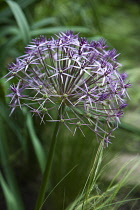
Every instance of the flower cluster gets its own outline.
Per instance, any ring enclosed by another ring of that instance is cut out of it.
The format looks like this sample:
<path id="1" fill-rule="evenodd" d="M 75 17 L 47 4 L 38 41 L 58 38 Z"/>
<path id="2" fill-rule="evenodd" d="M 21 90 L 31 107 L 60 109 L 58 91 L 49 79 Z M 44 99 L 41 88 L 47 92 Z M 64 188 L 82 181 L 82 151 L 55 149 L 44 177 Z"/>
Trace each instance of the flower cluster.
<path id="1" fill-rule="evenodd" d="M 8 95 L 11 99 L 10 104 L 12 114 L 16 107 L 20 107 L 27 106 L 33 114 L 37 114 L 41 119 L 41 123 L 46 121 L 45 115 L 50 122 L 59 121 L 64 124 L 71 132 L 71 127 L 75 126 L 74 134 L 77 128 L 83 133 L 82 126 L 86 126 L 94 132 L 95 132 L 97 136 L 103 138 L 105 143 L 109 143 L 112 132 L 118 125 L 119 119 L 123 114 L 123 110 L 127 105 L 125 99 L 128 95 L 126 89 L 130 87 L 130 83 L 126 82 L 127 74 L 125 73 L 120 74 L 118 71 L 120 65 L 116 60 L 117 55 L 115 49 L 109 51 L 104 40 L 94 41 L 89 42 L 84 38 L 79 38 L 78 34 L 74 35 L 72 31 L 56 35 L 56 38 L 47 39 L 43 36 L 32 40 L 32 42 L 26 48 L 26 54 L 16 59 L 16 63 L 12 63 L 9 67 L 9 72 L 6 76 L 8 81 L 13 78 L 18 83 L 10 86 L 11 93 Z M 57 114 L 60 118 L 54 118 Z"/>

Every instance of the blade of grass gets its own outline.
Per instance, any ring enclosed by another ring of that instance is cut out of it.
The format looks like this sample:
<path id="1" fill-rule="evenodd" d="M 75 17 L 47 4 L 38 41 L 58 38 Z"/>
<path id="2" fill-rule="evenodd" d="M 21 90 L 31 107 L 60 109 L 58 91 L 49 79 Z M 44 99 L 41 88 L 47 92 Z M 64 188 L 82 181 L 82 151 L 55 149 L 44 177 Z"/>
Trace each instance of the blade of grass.
<path id="1" fill-rule="evenodd" d="M 134 188 L 133 186 L 132 188 L 128 193 L 122 200 L 124 200 L 124 201 L 130 196 L 128 195 L 132 195 L 131 194 L 138 185 L 139 187 L 139 184 L 135 185 L 134 184 Z M 117 204 L 116 205 L 117 208 L 115 209 L 119 209 L 119 208 L 121 205 L 121 203 Z M 136 204 L 134 203 L 133 203 L 134 205 Z M 133 205 L 132 206 L 133 208 Z"/>
<path id="2" fill-rule="evenodd" d="M 44 200 L 42 206 L 44 205 L 46 201 L 53 192 L 60 184 L 73 170 L 77 167 L 77 165 L 75 166 L 62 178 L 55 186 L 50 192 Z"/>
<path id="3" fill-rule="evenodd" d="M 71 30 L 75 32 L 79 32 L 89 34 L 90 32 L 90 30 L 88 28 L 80 26 L 71 26 L 65 27 L 67 26 L 63 26 L 59 27 L 52 27 L 40 29 L 34 30 L 31 31 L 31 36 L 37 36 L 41 34 L 49 34 L 58 33 L 64 31 Z"/>
<path id="4" fill-rule="evenodd" d="M 17 27 L 13 26 L 7 26 L 9 27 L 5 26 L 7 27 L 1 27 L 0 36 L 1 37 L 5 36 L 11 34 L 9 35 L 13 34 L 14 35 L 19 33 L 19 31 Z"/>
<path id="5" fill-rule="evenodd" d="M 9 157 L 8 148 L 7 139 L 5 135 L 5 134 L 7 131 L 5 129 L 4 124 L 2 120 L 0 120 L 1 135 L 0 138 L 0 158 L 2 167 L 7 181 L 7 186 L 6 183 L 4 181 L 1 174 L 1 185 L 3 189 L 4 194 L 7 202 L 10 203 L 12 199 L 12 206 L 16 206 L 16 208 L 9 208 L 13 210 L 17 209 L 20 210 L 24 210 L 22 199 L 21 200 L 20 194 L 16 181 L 14 174 L 9 162 Z M 11 197 L 9 198 L 10 195 L 14 197 L 13 198 Z"/>
<path id="6" fill-rule="evenodd" d="M 15 1 L 8 0 L 6 1 L 12 11 L 13 14 L 15 18 L 21 33 L 21 37 L 22 37 L 26 45 L 30 40 L 30 29 L 26 18 L 21 8 L 20 7 Z"/>
<path id="7" fill-rule="evenodd" d="M 37 158 L 42 174 L 43 172 L 45 167 L 46 159 L 45 153 L 41 144 L 40 141 L 36 135 L 33 124 L 32 118 L 30 113 L 27 113 L 24 109 L 25 114 L 26 112 L 27 117 L 27 121 L 26 121 L 29 134 L 31 138 L 32 144 Z"/>
<path id="8" fill-rule="evenodd" d="M 120 123 L 118 127 L 127 131 L 131 133 L 133 133 L 137 135 L 140 135 L 140 129 L 130 124 L 123 122 L 121 124 Z"/>
<path id="9" fill-rule="evenodd" d="M 43 27 L 49 24 L 56 24 L 57 23 L 57 19 L 55 17 L 51 17 L 49 18 L 45 18 L 32 24 L 32 27 L 30 28 L 35 29 L 42 27 Z"/>
<path id="10" fill-rule="evenodd" d="M 21 8 L 25 8 L 37 0 L 18 0 L 17 2 L 20 6 Z M 0 21 L 1 19 L 1 18 L 6 17 L 6 18 L 10 16 L 12 14 L 11 9 L 10 11 L 8 7 L 4 8 L 0 13 Z"/>
<path id="11" fill-rule="evenodd" d="M 6 183 L 1 173 L 0 174 L 0 184 L 2 188 L 6 203 L 7 209 L 8 210 L 13 210 L 18 209 L 18 207 L 16 203 L 16 201 L 14 195 L 11 191 L 7 184 Z"/>
<path id="12" fill-rule="evenodd" d="M 21 37 L 19 35 L 19 34 L 7 40 L 5 44 L 4 45 L 0 47 L 0 52 L 2 52 L 0 58 L 0 63 L 4 63 L 3 62 L 8 56 L 6 55 L 9 55 L 11 51 L 10 50 L 20 39 L 21 41 Z"/>
<path id="13" fill-rule="evenodd" d="M 121 173 L 122 175 L 122 172 L 126 170 L 126 168 L 133 160 L 134 159 L 130 160 L 130 161 L 125 163 L 120 169 L 110 183 L 107 189 L 107 190 L 110 189 L 113 184 L 117 178 L 117 176 L 118 178 Z"/>
<path id="14" fill-rule="evenodd" d="M 5 122 L 12 130 L 18 138 L 19 142 L 20 140 L 21 145 L 23 145 L 23 136 L 21 134 L 20 129 L 15 121 L 13 123 L 13 119 L 8 116 L 8 111 L 2 102 L 0 104 L 0 109 L 4 111 L 2 111 L 1 110 L 0 115 Z"/>
<path id="15" fill-rule="evenodd" d="M 104 209 L 102 210 L 106 209 L 104 208 L 107 207 L 118 204 L 118 203 L 121 204 L 119 203 L 123 204 L 127 202 L 133 201 L 140 200 L 140 198 L 135 198 L 137 199 L 130 199 L 116 202 L 114 202 L 110 204 L 105 205 L 101 207 L 97 207 L 96 210 L 99 210 Z"/>
<path id="16" fill-rule="evenodd" d="M 101 141 L 96 154 L 94 161 L 92 165 L 92 166 L 88 179 L 83 191 L 85 195 L 84 198 L 82 209 L 84 209 L 85 204 L 86 206 L 87 200 L 92 190 L 96 183 L 97 179 L 98 172 L 102 161 L 103 151 L 103 141 Z"/>
<path id="17" fill-rule="evenodd" d="M 126 164 L 120 169 L 115 177 L 107 189 L 105 193 L 102 194 L 101 199 L 102 200 L 97 201 L 99 203 L 100 201 L 101 205 L 96 209 L 103 209 L 106 205 L 110 205 L 114 201 L 116 196 L 119 191 L 126 183 L 126 181 L 131 174 L 134 170 L 140 163 L 138 162 L 136 162 L 132 168 L 126 170 L 127 165 L 131 163 L 131 162 L 135 160 L 134 159 L 130 161 Z M 123 173 L 123 177 L 116 185 L 112 186 L 114 181 L 115 181 L 115 179 L 123 172 L 126 172 L 124 173 Z M 96 204 L 95 202 L 94 205 Z M 105 198 L 106 198 L 105 200 L 104 198 Z M 103 198 L 104 200 L 103 202 Z"/>
<path id="18" fill-rule="evenodd" d="M 87 203 L 89 199 L 89 196 L 91 192 L 96 185 L 97 178 L 99 177 L 98 174 L 102 160 L 103 152 L 103 141 L 101 141 L 100 145 L 99 145 L 96 153 L 96 155 L 94 150 L 92 160 L 91 166 L 91 170 L 86 182 L 83 190 L 79 197 L 67 208 L 67 210 L 71 210 L 74 209 L 78 210 L 87 209 Z"/>
<path id="19" fill-rule="evenodd" d="M 117 194 L 121 187 L 125 185 L 126 181 L 130 175 L 134 170 L 140 163 L 140 162 L 136 162 L 132 168 L 127 170 L 126 171 L 122 179 L 123 180 L 119 180 L 121 181 L 119 182 L 117 187 L 115 191 L 110 197 L 111 198 L 109 198 L 111 202 L 115 199 L 116 194 Z M 134 161 L 133 159 L 132 161 Z"/>
<path id="20" fill-rule="evenodd" d="M 121 204 L 121 202 L 113 202 L 115 199 L 117 194 L 121 188 L 125 185 L 127 180 L 131 174 L 140 163 L 140 161 L 137 161 L 137 159 L 132 159 L 132 160 L 128 162 L 120 169 L 115 177 L 105 192 L 101 194 L 93 196 L 86 196 L 86 200 L 85 197 L 81 197 L 81 199 L 74 201 L 73 206 L 73 208 L 71 208 L 72 205 L 70 207 L 70 208 L 67 208 L 68 210 L 73 209 L 79 210 L 84 209 L 88 210 L 89 209 L 105 209 L 106 206 L 111 207 L 112 205 L 116 205 L 112 208 L 119 209 L 118 208 Z M 122 179 L 116 184 L 114 186 L 113 184 L 117 178 L 120 174 L 124 174 L 123 175 Z M 92 190 L 94 186 L 95 188 L 96 181 L 97 183 L 97 178 L 99 178 L 98 172 L 95 180 L 94 185 L 90 185 L 93 187 L 91 188 Z M 126 199 L 130 194 L 134 188 L 124 197 L 123 203 L 124 202 L 126 202 Z M 127 168 L 130 163 L 131 165 L 132 161 L 135 161 L 135 164 L 129 169 Z M 89 192 L 89 190 L 87 188 L 87 182 L 86 185 L 87 192 Z M 98 158 L 97 159 L 95 158 L 97 161 L 98 163 Z M 97 155 L 96 153 L 96 157 L 99 157 Z M 93 165 L 96 166 L 96 164 Z M 83 204 L 84 201 L 84 206 Z M 100 158 L 100 155 L 99 156 Z"/>

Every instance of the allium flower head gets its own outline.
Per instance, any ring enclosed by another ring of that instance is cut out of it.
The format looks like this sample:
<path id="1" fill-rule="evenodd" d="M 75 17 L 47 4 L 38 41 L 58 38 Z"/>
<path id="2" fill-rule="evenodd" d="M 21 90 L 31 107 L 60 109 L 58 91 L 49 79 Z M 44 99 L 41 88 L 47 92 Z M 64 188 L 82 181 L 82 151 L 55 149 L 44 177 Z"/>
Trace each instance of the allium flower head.
<path id="1" fill-rule="evenodd" d="M 127 105 L 125 99 L 128 95 L 126 89 L 130 87 L 130 83 L 126 82 L 127 74 L 125 73 L 120 74 L 118 71 L 120 65 L 116 60 L 117 54 L 115 49 L 111 50 L 108 50 L 104 40 L 88 42 L 85 38 L 80 38 L 70 31 L 56 35 L 56 38 L 47 39 L 43 36 L 32 40 L 32 42 L 26 48 L 26 54 L 16 59 L 16 63 L 12 63 L 9 67 L 9 72 L 6 76 L 8 80 L 13 79 L 18 83 L 10 86 L 11 93 L 8 95 L 11 99 L 10 104 L 12 113 L 16 107 L 20 107 L 27 106 L 33 114 L 37 114 L 41 119 L 41 123 L 46 121 L 46 114 L 51 122 L 59 121 L 64 124 L 71 132 L 71 127 L 75 126 L 74 134 L 76 129 L 80 129 L 83 134 L 82 127 L 86 126 L 94 132 L 95 132 L 98 137 L 104 138 L 104 143 L 109 144 L 109 137 L 118 125 L 119 120 L 123 114 L 123 110 Z M 55 117 L 59 114 L 59 118 Z"/>

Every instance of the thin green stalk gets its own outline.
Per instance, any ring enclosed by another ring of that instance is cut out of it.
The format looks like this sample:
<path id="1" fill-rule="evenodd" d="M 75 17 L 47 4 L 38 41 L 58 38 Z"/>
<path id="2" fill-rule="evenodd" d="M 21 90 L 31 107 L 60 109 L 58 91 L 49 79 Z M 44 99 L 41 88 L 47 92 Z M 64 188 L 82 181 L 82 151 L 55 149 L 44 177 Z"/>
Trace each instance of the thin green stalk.
<path id="1" fill-rule="evenodd" d="M 87 205 L 87 202 L 90 194 L 92 190 L 96 183 L 98 176 L 99 167 L 100 167 L 102 161 L 103 151 L 103 140 L 102 140 L 99 146 L 95 156 L 94 161 L 92 165 L 92 167 L 88 178 L 85 186 L 83 192 L 85 191 L 84 201 L 83 202 L 82 206 L 82 210 L 84 210 L 86 205 Z"/>
<path id="2" fill-rule="evenodd" d="M 54 154 L 57 140 L 57 136 L 59 128 L 59 123 L 61 122 L 57 121 L 56 122 L 56 123 L 52 139 L 49 152 L 48 157 L 47 164 L 46 162 L 45 170 L 44 172 L 42 181 L 38 195 L 37 201 L 36 203 L 35 210 L 41 210 L 42 207 L 45 194 L 48 182 L 48 180 L 50 173 L 52 165 L 53 159 Z M 58 114 L 58 121 L 60 117 Z"/>

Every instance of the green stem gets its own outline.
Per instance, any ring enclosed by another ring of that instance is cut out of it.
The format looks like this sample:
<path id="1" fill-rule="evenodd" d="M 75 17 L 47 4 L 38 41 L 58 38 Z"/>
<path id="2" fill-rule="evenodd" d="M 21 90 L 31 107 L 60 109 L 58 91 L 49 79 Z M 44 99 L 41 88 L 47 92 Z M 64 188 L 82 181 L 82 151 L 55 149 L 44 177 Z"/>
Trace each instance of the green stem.
<path id="1" fill-rule="evenodd" d="M 41 210 L 42 207 L 45 194 L 47 185 L 48 184 L 48 180 L 52 165 L 53 158 L 56 145 L 57 140 L 56 136 L 57 138 L 58 128 L 59 130 L 59 125 L 60 121 L 58 121 L 57 120 L 55 127 L 55 128 L 52 139 L 49 152 L 48 157 L 48 158 L 45 169 L 43 176 L 43 177 L 39 193 L 38 194 L 37 202 L 36 203 L 35 210 Z M 58 120 L 59 120 L 60 116 L 58 116 Z"/>

